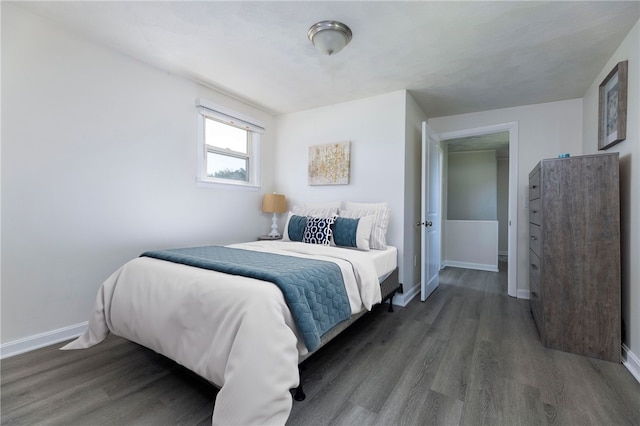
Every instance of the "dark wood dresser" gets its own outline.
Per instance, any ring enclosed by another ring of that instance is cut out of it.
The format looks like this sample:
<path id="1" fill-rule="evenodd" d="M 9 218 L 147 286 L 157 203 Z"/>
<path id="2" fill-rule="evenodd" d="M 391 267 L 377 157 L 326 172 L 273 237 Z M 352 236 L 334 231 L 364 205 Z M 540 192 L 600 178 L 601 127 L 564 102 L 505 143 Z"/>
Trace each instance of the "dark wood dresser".
<path id="1" fill-rule="evenodd" d="M 619 363 L 621 355 L 620 246 L 619 175 L 619 153 L 614 153 L 542 160 L 529 174 L 530 307 L 543 344 L 551 348 Z"/>

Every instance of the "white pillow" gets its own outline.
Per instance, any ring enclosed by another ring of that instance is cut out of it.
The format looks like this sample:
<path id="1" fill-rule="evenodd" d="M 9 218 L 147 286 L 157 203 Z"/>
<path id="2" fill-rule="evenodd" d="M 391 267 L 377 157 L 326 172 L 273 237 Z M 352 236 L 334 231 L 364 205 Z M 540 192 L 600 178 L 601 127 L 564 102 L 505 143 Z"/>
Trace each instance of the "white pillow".
<path id="1" fill-rule="evenodd" d="M 345 202 L 345 210 L 372 210 L 385 209 L 389 209 L 389 206 L 387 202 L 373 203 L 367 203 Z"/>
<path id="2" fill-rule="evenodd" d="M 383 209 L 379 208 L 380 209 L 362 210 L 340 210 L 340 216 L 347 218 L 362 218 L 368 216 L 373 216 L 373 222 L 369 242 L 370 248 L 383 250 L 386 249 L 386 234 L 390 219 L 390 208 Z"/>
<path id="3" fill-rule="evenodd" d="M 294 215 L 303 216 L 307 216 L 325 218 L 330 218 L 338 214 L 338 208 L 332 207 L 323 207 L 319 208 L 311 207 L 304 207 L 294 206 L 291 211 Z"/>
<path id="4" fill-rule="evenodd" d="M 327 202 L 318 202 L 304 203 L 303 207 L 305 208 L 316 209 L 335 209 L 336 213 L 341 207 L 341 201 L 331 201 Z"/>

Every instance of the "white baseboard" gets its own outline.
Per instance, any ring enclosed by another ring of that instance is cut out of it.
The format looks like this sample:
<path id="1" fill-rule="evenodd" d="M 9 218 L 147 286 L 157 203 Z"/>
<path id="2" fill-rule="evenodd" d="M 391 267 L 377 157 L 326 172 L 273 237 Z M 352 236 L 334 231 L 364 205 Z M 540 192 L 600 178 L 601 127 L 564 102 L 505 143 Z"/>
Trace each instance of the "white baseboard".
<path id="1" fill-rule="evenodd" d="M 518 289 L 516 295 L 517 298 L 520 299 L 530 299 L 530 290 Z"/>
<path id="2" fill-rule="evenodd" d="M 636 355 L 623 343 L 622 346 L 622 350 L 623 360 L 622 364 L 626 367 L 638 382 L 640 383 L 640 358 Z"/>
<path id="3" fill-rule="evenodd" d="M 0 359 L 7 358 L 47 346 L 51 345 L 80 336 L 88 328 L 88 322 L 81 323 L 42 333 L 30 336 L 20 339 L 8 342 L 0 345 Z"/>
<path id="4" fill-rule="evenodd" d="M 446 260 L 442 262 L 443 267 L 453 267 L 469 269 L 488 271 L 493 272 L 499 272 L 497 265 L 483 264 L 464 262 Z"/>
<path id="5" fill-rule="evenodd" d="M 420 293 L 420 282 L 409 289 L 404 288 L 404 293 L 397 293 L 393 298 L 393 305 L 403 307 L 407 305 L 416 295 Z"/>

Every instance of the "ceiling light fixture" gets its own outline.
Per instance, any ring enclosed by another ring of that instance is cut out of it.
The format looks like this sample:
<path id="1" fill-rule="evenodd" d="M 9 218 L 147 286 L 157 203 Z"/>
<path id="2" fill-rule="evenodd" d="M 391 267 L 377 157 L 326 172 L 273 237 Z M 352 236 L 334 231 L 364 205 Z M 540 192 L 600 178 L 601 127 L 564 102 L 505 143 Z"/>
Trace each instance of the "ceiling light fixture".
<path id="1" fill-rule="evenodd" d="M 349 27 L 342 23 L 337 21 L 321 21 L 311 26 L 308 31 L 308 37 L 312 44 L 322 52 L 328 55 L 332 55 L 337 53 L 343 49 L 352 39 L 352 32 Z"/>

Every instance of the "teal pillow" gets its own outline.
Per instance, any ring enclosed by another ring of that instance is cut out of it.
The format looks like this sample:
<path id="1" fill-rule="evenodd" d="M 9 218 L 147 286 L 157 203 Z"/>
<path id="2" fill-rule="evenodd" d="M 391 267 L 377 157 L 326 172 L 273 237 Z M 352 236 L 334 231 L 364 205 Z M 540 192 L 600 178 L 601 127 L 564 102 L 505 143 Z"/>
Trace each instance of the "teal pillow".
<path id="1" fill-rule="evenodd" d="M 336 246 L 349 247 L 357 248 L 357 232 L 360 219 L 358 218 L 353 219 L 349 218 L 337 217 L 334 226 L 333 235 L 334 241 Z"/>
<path id="2" fill-rule="evenodd" d="M 303 240 L 303 236 L 307 223 L 307 218 L 303 216 L 292 215 L 289 221 L 287 230 L 290 241 L 296 241 L 300 242 Z"/>

